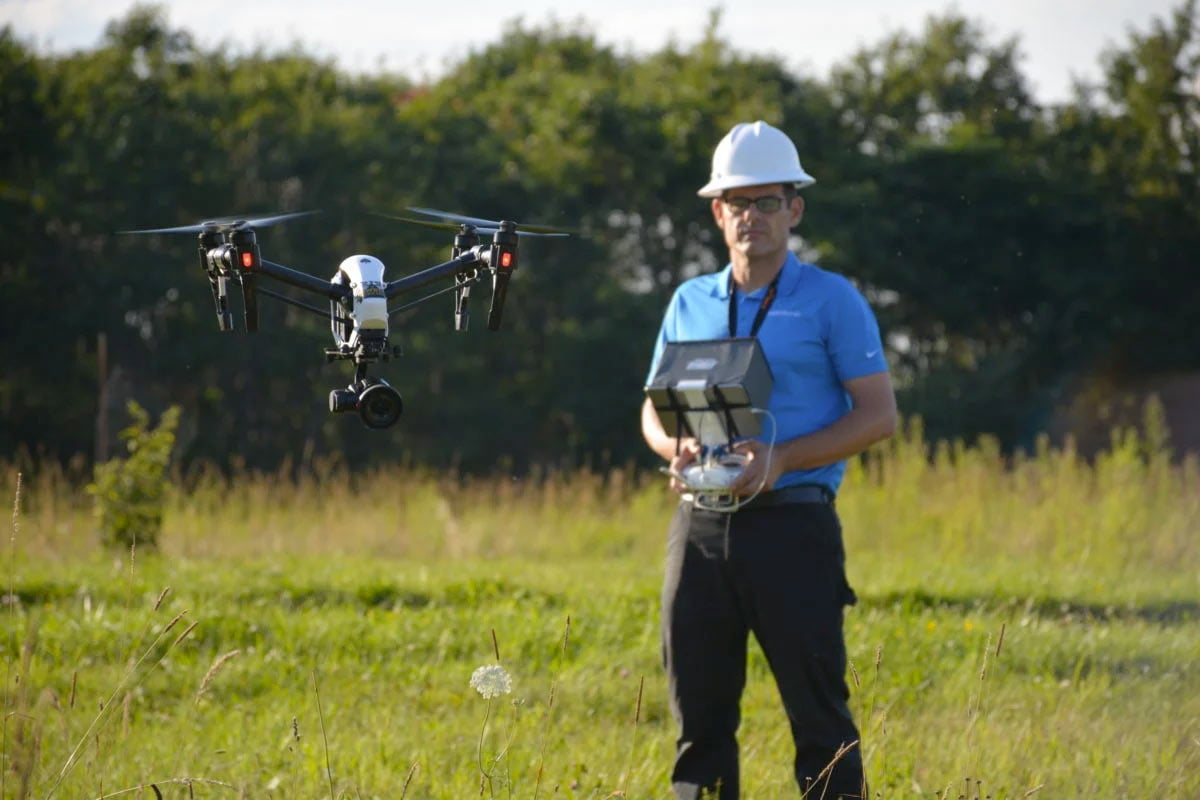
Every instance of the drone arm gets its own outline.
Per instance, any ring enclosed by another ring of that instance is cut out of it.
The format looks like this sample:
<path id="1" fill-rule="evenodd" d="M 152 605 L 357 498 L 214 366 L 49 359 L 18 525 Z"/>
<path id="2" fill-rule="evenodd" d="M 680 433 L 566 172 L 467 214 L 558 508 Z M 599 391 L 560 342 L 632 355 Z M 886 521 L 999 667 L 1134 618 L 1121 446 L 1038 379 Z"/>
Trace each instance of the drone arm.
<path id="1" fill-rule="evenodd" d="M 259 293 L 296 307 L 306 310 L 323 317 L 328 318 L 329 312 L 329 308 L 320 308 L 306 304 L 284 294 L 259 287 L 256 291 Z"/>
<path id="2" fill-rule="evenodd" d="M 446 277 L 468 271 L 485 262 L 485 256 L 481 254 L 479 248 L 473 248 L 448 261 L 421 271 L 387 283 L 385 291 L 386 298 L 390 299 Z"/>
<path id="3" fill-rule="evenodd" d="M 348 286 L 339 285 L 293 269 L 265 260 L 259 262 L 258 272 L 279 281 L 323 296 L 333 300 L 348 298 L 351 294 Z"/>
<path id="4" fill-rule="evenodd" d="M 477 274 L 472 276 L 459 274 L 456 283 L 448 287 L 417 298 L 403 305 L 389 308 L 389 316 L 402 312 L 415 307 L 435 297 L 452 292 L 457 293 L 467 293 L 471 286 L 482 281 L 482 277 Z"/>

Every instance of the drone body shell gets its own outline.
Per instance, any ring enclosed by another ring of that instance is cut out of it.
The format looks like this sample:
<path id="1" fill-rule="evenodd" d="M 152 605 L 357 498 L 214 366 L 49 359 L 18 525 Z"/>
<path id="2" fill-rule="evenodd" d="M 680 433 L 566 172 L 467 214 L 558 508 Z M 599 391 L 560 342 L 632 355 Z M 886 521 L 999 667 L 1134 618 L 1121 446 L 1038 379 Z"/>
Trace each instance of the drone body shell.
<path id="1" fill-rule="evenodd" d="M 386 337 L 388 332 L 388 306 L 384 277 L 385 265 L 377 258 L 363 253 L 343 259 L 332 281 L 349 286 L 351 291 L 349 315 L 353 323 L 349 339 L 343 342 L 339 324 L 334 320 L 333 330 L 335 339 L 353 348 L 357 346 L 359 338 L 365 335 L 373 337 Z"/>

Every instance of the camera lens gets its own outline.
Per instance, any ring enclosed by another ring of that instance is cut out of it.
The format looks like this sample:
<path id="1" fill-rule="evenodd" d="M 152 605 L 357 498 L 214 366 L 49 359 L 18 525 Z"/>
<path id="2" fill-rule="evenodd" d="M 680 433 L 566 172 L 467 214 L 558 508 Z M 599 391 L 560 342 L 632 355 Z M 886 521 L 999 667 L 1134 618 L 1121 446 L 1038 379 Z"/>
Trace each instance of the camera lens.
<path id="1" fill-rule="evenodd" d="M 358 410 L 363 423 L 368 427 L 374 429 L 380 429 L 389 427 L 397 421 L 403 411 L 403 404 L 400 394 L 386 383 L 380 381 L 365 388 L 358 397 Z"/>
<path id="2" fill-rule="evenodd" d="M 341 413 L 351 411 L 356 409 L 358 405 L 358 394 L 354 391 L 347 389 L 340 390 L 336 389 L 330 392 L 329 399 L 329 407 L 331 412 L 336 413 Z"/>

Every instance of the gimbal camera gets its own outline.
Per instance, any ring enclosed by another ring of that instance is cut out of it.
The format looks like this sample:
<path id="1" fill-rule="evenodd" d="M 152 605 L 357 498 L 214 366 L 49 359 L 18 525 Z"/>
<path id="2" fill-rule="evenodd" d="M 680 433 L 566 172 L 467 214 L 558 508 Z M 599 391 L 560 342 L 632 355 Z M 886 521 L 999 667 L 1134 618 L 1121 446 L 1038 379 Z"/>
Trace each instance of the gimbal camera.
<path id="1" fill-rule="evenodd" d="M 384 281 L 384 264 L 376 257 L 359 253 L 343 260 L 329 281 L 262 259 L 254 230 L 318 212 L 308 211 L 253 218 L 224 217 L 180 227 L 122 231 L 131 234 L 197 233 L 199 262 L 209 281 L 220 331 L 236 330 L 228 297 L 230 282 L 240 287 L 246 332 L 258 330 L 258 296 L 264 295 L 329 318 L 335 346 L 325 349 L 327 361 L 352 360 L 355 365 L 354 380 L 344 389 L 332 389 L 328 400 L 331 413 L 357 411 L 364 425 L 375 430 L 392 426 L 404 411 L 400 393 L 381 378 L 367 375 L 370 364 L 400 356 L 400 348 L 389 342 L 389 317 L 451 290 L 455 296 L 455 331 L 466 331 L 469 324 L 468 302 L 471 286 L 490 277 L 492 289 L 487 325 L 493 332 L 500 327 L 509 281 L 518 264 L 519 236 L 567 236 L 568 232 L 544 226 L 526 226 L 520 231 L 516 222 L 487 220 L 423 208 L 408 209 L 439 221 L 377 215 L 456 232 L 450 260 L 392 281 Z M 271 279 L 330 300 L 327 311 L 259 285 L 259 278 Z M 389 307 L 389 300 L 452 277 L 454 284 L 397 307 Z M 480 241 L 480 235 L 491 235 L 491 242 Z"/>

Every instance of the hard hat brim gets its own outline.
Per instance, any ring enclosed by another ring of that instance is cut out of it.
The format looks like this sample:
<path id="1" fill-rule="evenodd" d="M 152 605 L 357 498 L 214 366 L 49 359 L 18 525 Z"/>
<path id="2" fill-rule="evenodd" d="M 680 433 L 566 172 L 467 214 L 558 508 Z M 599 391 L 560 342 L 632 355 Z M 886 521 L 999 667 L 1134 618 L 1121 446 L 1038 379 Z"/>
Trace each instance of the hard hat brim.
<path id="1" fill-rule="evenodd" d="M 776 175 L 767 174 L 749 175 L 728 175 L 712 179 L 697 192 L 698 196 L 708 198 L 720 197 L 723 192 L 730 189 L 751 186 L 766 185 L 776 183 L 785 184 L 792 183 L 799 189 L 813 184 L 817 181 L 810 175 L 802 170 L 790 170 L 785 173 L 780 173 Z"/>

